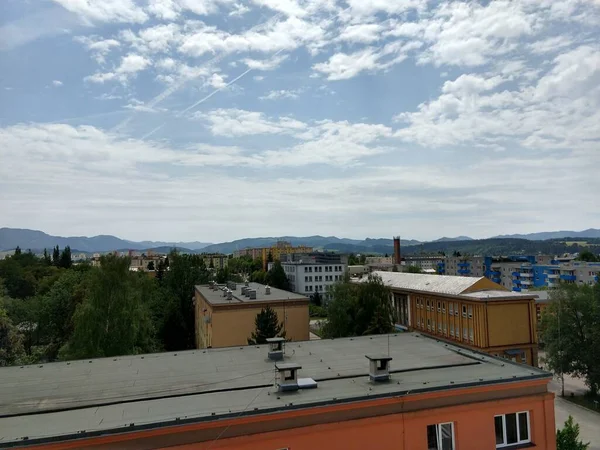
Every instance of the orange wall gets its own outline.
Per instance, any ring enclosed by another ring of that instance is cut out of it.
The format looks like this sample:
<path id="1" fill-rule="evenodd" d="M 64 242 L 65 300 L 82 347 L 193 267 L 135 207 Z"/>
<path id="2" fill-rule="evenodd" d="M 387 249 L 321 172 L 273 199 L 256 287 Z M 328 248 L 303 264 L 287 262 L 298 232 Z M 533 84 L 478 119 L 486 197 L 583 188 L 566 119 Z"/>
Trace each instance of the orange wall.
<path id="1" fill-rule="evenodd" d="M 488 303 L 488 325 L 489 347 L 529 343 L 532 342 L 530 317 L 529 312 L 529 303 Z"/>
<path id="2" fill-rule="evenodd" d="M 545 394 L 536 396 L 505 400 L 484 402 L 472 405 L 467 405 L 393 415 L 299 428 L 291 430 L 274 432 L 210 442 L 172 447 L 181 450 L 205 450 L 209 449 L 234 450 L 276 450 L 286 448 L 293 450 L 313 450 L 323 448 L 345 450 L 362 450 L 367 449 L 388 450 L 418 450 L 427 448 L 426 433 L 427 425 L 448 422 L 454 422 L 456 450 L 478 450 L 495 448 L 494 416 L 498 414 L 525 411 L 530 411 L 530 428 L 533 444 L 541 450 L 552 450 L 556 449 L 553 394 Z"/>

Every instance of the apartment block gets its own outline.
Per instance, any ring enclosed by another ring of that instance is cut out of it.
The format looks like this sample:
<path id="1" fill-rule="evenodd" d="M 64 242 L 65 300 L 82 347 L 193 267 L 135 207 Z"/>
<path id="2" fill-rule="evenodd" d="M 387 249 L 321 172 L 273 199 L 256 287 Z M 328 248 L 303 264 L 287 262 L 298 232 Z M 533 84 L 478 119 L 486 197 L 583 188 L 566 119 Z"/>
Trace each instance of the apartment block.
<path id="1" fill-rule="evenodd" d="M 228 258 L 227 255 L 218 253 L 209 254 L 207 253 L 203 253 L 199 256 L 202 256 L 205 266 L 209 268 L 213 268 L 218 270 L 227 267 Z"/>
<path id="2" fill-rule="evenodd" d="M 135 449 L 310 450 L 329 448 L 349 450 L 465 450 L 535 448 L 547 450 L 556 449 L 555 433 L 554 396 L 547 388 L 553 374 L 414 333 L 299 342 L 271 342 L 265 345 L 126 356 L 18 367 L 0 367 L 0 432 L 3 447 L 51 448 L 57 450 L 80 448 L 131 450 Z M 19 384 L 36 387 L 31 389 L 14 389 Z"/>
<path id="3" fill-rule="evenodd" d="M 329 298 L 329 291 L 335 283 L 342 280 L 348 268 L 346 256 L 334 253 L 323 253 L 316 252 L 305 254 L 297 253 L 281 254 L 281 263 L 284 271 L 290 283 L 290 289 L 294 292 L 310 296 L 316 292 L 322 294 L 325 300 Z"/>
<path id="4" fill-rule="evenodd" d="M 295 253 L 302 254 L 313 252 L 313 248 L 306 246 L 293 246 L 290 242 L 284 241 L 279 241 L 274 245 L 269 247 L 253 248 L 238 250 L 234 252 L 234 257 L 246 256 L 250 256 L 254 259 L 261 258 L 263 263 L 263 269 L 267 271 L 267 267 L 269 255 L 272 257 L 273 261 L 280 260 L 282 254 L 291 254 Z"/>
<path id="5" fill-rule="evenodd" d="M 196 286 L 194 299 L 196 348 L 212 348 L 247 345 L 252 332 L 255 331 L 255 318 L 265 306 L 270 306 L 276 313 L 285 333 L 286 338 L 292 341 L 309 340 L 309 301 L 308 297 L 257 283 L 239 283 L 230 282 L 225 285 L 212 284 Z"/>
<path id="6" fill-rule="evenodd" d="M 445 341 L 452 342 L 493 355 L 536 366 L 538 362 L 538 345 L 535 294 L 513 292 L 484 277 L 465 277 L 385 272 L 375 272 L 392 291 L 393 303 L 397 316 L 397 323 L 401 328 L 418 331 Z"/>

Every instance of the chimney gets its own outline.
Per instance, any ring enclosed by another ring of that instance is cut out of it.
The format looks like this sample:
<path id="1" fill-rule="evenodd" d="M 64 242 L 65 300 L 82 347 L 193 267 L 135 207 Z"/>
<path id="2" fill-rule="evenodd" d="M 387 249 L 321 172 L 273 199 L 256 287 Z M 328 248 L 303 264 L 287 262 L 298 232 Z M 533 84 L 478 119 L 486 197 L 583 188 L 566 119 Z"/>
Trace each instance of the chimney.
<path id="1" fill-rule="evenodd" d="M 274 366 L 278 372 L 277 375 L 277 386 L 279 391 L 297 391 L 299 388 L 298 384 L 297 371 L 302 368 L 299 364 L 293 363 L 278 363 Z"/>
<path id="2" fill-rule="evenodd" d="M 377 382 L 385 381 L 389 381 L 390 377 L 389 368 L 389 362 L 393 359 L 388 356 L 379 356 L 381 355 L 372 356 L 366 355 L 366 358 L 370 360 L 369 375 L 370 381 Z"/>
<path id="3" fill-rule="evenodd" d="M 230 302 L 232 299 L 232 291 L 233 290 L 229 289 L 227 291 L 227 298 Z"/>
<path id="4" fill-rule="evenodd" d="M 256 299 L 256 290 L 253 289 L 249 291 L 249 299 Z"/>
<path id="5" fill-rule="evenodd" d="M 400 241 L 400 237 L 396 235 L 393 239 L 394 253 L 394 258 L 393 263 L 397 265 L 401 265 L 401 254 Z"/>
<path id="6" fill-rule="evenodd" d="M 267 338 L 266 340 L 269 345 L 268 358 L 271 360 L 283 360 L 283 344 L 286 340 L 282 337 L 274 337 L 272 338 Z"/>

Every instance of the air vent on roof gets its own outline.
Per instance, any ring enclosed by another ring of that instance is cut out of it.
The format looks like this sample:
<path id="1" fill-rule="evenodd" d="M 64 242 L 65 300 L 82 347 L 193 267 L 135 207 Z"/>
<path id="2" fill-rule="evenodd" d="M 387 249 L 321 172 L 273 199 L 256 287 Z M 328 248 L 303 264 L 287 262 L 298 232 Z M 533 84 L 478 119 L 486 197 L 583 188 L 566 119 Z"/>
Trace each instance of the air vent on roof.
<path id="1" fill-rule="evenodd" d="M 245 297 L 247 288 L 248 287 L 244 286 L 241 289 L 242 296 L 243 294 Z"/>
<path id="2" fill-rule="evenodd" d="M 270 295 L 271 291 L 269 286 L 267 285 L 265 288 L 265 295 Z"/>
<path id="3" fill-rule="evenodd" d="M 283 349 L 283 344 L 286 340 L 282 337 L 274 337 L 272 338 L 267 338 L 266 340 L 269 345 L 268 358 L 271 360 L 279 360 L 283 359 L 284 354 Z"/>
<path id="4" fill-rule="evenodd" d="M 249 295 L 249 299 L 256 299 L 256 290 L 252 289 L 251 291 L 250 289 Z"/>
<path id="5" fill-rule="evenodd" d="M 278 372 L 277 375 L 277 386 L 279 391 L 295 391 L 299 389 L 298 383 L 297 372 L 302 367 L 298 364 L 294 363 L 278 363 L 274 366 Z"/>
<path id="6" fill-rule="evenodd" d="M 372 356 L 366 355 L 366 358 L 370 360 L 369 376 L 370 380 L 375 382 L 386 381 L 390 380 L 389 367 L 389 362 L 393 359 L 388 356 Z"/>
<path id="7" fill-rule="evenodd" d="M 227 291 L 227 298 L 228 300 L 232 300 L 232 292 L 229 288 Z"/>

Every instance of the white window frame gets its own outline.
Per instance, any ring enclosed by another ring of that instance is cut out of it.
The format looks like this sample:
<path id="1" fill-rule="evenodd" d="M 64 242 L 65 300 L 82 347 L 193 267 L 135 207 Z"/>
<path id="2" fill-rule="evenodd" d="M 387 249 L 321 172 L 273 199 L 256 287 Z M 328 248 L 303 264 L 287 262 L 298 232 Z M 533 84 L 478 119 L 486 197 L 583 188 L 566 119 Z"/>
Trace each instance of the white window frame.
<path id="1" fill-rule="evenodd" d="M 436 427 L 436 431 L 437 449 L 440 450 L 442 449 L 442 434 L 441 430 L 443 425 L 450 425 L 451 427 L 452 445 L 452 450 L 456 449 L 454 423 L 452 422 L 444 422 L 446 423 L 433 424 L 427 425 L 430 426 L 434 426 Z"/>
<path id="2" fill-rule="evenodd" d="M 502 417 L 503 435 L 503 444 L 496 444 L 496 448 L 502 448 L 515 446 L 532 442 L 531 441 L 531 435 L 530 416 L 529 411 L 517 411 L 519 412 L 503 414 L 494 416 L 494 427 L 496 417 Z M 506 414 L 516 414 L 517 434 L 517 442 L 509 444 L 507 443 L 506 428 Z M 521 432 L 519 424 L 519 414 L 523 414 L 521 413 L 525 413 L 527 418 L 527 423 L 528 439 L 524 440 L 521 440 L 520 437 Z M 494 437 L 495 435 L 495 429 L 494 431 Z"/>
<path id="3" fill-rule="evenodd" d="M 452 315 L 454 314 L 453 306 L 453 302 L 450 302 L 449 305 L 449 314 Z"/>

